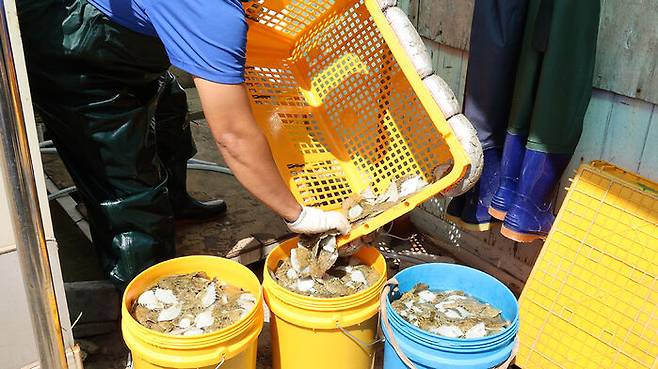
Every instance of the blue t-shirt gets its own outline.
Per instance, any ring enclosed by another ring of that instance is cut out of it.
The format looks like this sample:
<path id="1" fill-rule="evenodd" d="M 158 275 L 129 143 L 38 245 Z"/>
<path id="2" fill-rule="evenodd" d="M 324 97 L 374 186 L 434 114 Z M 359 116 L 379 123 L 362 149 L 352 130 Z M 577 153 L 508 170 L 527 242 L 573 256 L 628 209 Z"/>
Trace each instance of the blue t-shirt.
<path id="1" fill-rule="evenodd" d="M 224 84 L 238 84 L 244 82 L 244 67 L 246 55 L 246 43 L 247 25 L 241 0 L 87 0 L 115 22 L 136 32 L 158 37 L 162 41 L 172 64 L 198 77 L 211 81 Z"/>

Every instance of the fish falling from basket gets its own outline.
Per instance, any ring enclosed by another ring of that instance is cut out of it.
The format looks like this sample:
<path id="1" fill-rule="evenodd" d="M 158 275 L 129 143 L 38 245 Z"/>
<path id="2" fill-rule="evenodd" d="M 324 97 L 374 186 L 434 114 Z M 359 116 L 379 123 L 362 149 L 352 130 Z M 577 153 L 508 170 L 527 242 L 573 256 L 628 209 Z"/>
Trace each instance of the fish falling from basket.
<path id="1" fill-rule="evenodd" d="M 289 257 L 281 260 L 275 271 L 270 270 L 271 276 L 278 284 L 291 291 L 308 296 L 326 298 L 332 298 L 349 296 L 368 289 L 376 283 L 380 276 L 373 268 L 365 264 L 355 256 L 340 256 L 337 249 L 335 233 L 327 235 L 300 236 L 296 247 L 291 249 Z"/>
<path id="2" fill-rule="evenodd" d="M 339 238 L 338 247 L 369 233 L 408 212 L 422 202 L 438 194 L 453 196 L 466 192 L 478 180 L 482 167 L 482 150 L 475 131 L 460 110 L 460 105 L 448 85 L 433 72 L 430 57 L 420 37 L 395 0 L 261 0 L 247 3 L 245 9 L 250 23 L 245 78 L 253 112 L 268 140 L 279 171 L 300 203 L 329 210 L 344 210 L 354 225 L 349 235 Z"/>

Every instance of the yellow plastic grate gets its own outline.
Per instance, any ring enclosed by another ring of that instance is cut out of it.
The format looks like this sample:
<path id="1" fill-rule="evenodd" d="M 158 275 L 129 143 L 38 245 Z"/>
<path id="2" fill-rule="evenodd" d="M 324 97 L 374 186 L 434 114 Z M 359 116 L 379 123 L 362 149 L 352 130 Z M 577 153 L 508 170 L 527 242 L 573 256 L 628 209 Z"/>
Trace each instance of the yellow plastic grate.
<path id="1" fill-rule="evenodd" d="M 564 369 L 603 368 L 634 369 L 658 369 L 658 184 L 629 173 L 604 162 L 594 162 L 580 168 L 520 298 L 521 316 L 520 338 L 521 348 L 517 360 L 517 366 L 529 369 L 560 368 Z"/>
<path id="2" fill-rule="evenodd" d="M 467 168 L 468 160 L 440 111 L 421 81 L 374 0 L 356 1 L 304 1 L 267 0 L 246 6 L 251 19 L 246 74 L 246 83 L 255 115 L 267 136 L 280 172 L 299 201 L 307 205 L 336 210 L 349 195 L 371 188 L 376 194 L 385 191 L 393 180 L 410 175 L 419 175 L 434 184 L 399 206 L 368 222 L 363 230 L 353 230 L 352 238 L 369 232 L 367 228 L 378 227 L 409 211 L 416 205 L 458 181 Z M 435 169 L 452 167 L 441 178 L 434 178 Z"/>

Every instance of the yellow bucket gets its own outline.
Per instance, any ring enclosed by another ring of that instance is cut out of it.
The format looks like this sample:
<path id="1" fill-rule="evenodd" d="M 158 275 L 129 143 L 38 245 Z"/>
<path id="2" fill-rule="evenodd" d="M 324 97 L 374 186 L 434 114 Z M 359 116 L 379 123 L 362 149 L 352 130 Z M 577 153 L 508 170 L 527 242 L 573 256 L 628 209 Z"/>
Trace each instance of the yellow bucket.
<path id="1" fill-rule="evenodd" d="M 259 281 L 249 269 L 238 263 L 222 258 L 210 256 L 189 256 L 174 259 L 155 265 L 138 275 L 128 286 L 123 296 L 122 311 L 122 329 L 123 337 L 132 355 L 134 369 L 168 368 L 241 369 L 256 369 L 257 339 L 262 329 L 264 318 L 262 301 L 263 296 Z M 218 331 L 196 336 L 175 336 L 159 333 L 141 326 L 130 314 L 129 309 L 142 292 L 161 278 L 172 275 L 198 272 L 204 271 L 208 276 L 241 288 L 253 294 L 257 299 L 255 307 L 237 323 Z"/>
<path id="2" fill-rule="evenodd" d="M 379 272 L 380 277 L 374 286 L 357 294 L 340 298 L 313 298 L 292 292 L 280 286 L 271 276 L 269 271 L 276 268 L 281 260 L 289 256 L 290 250 L 296 246 L 297 238 L 285 242 L 271 252 L 266 261 L 263 284 L 266 301 L 272 313 L 270 322 L 273 369 L 369 369 L 373 367 L 374 353 L 374 344 L 377 339 L 377 332 L 379 301 L 380 294 L 386 282 L 386 269 L 385 260 L 375 248 L 364 248 L 355 256 Z"/>

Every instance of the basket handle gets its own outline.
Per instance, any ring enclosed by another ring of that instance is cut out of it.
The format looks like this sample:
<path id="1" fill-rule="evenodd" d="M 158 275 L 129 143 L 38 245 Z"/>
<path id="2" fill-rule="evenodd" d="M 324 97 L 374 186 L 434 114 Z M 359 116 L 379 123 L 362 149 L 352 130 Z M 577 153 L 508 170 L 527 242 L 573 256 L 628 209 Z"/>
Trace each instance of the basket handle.
<path id="1" fill-rule="evenodd" d="M 380 318 L 385 329 L 388 335 L 388 341 L 398 356 L 409 369 L 418 369 L 402 351 L 396 341 L 389 322 L 386 306 L 387 298 L 390 294 L 392 290 L 398 286 L 398 282 L 395 278 L 391 278 L 385 286 L 380 297 Z M 515 358 L 519 348 L 518 338 L 511 354 L 507 360 L 497 366 L 493 367 L 492 369 L 507 369 Z"/>

